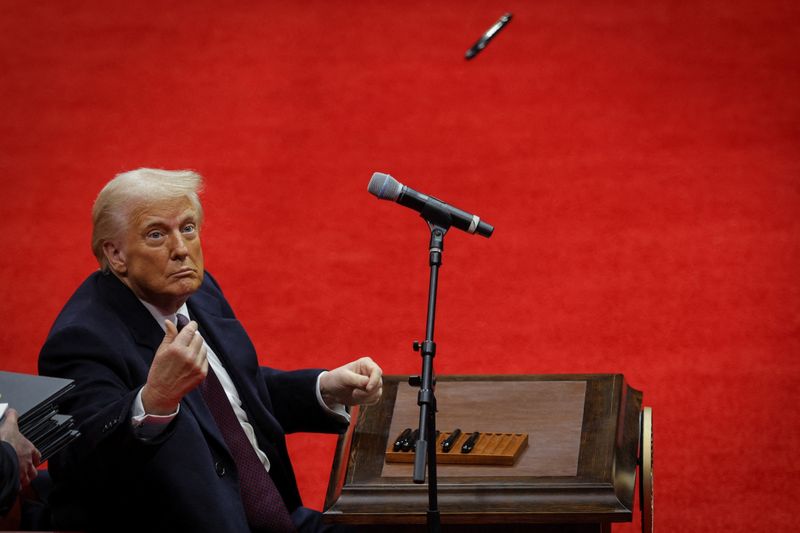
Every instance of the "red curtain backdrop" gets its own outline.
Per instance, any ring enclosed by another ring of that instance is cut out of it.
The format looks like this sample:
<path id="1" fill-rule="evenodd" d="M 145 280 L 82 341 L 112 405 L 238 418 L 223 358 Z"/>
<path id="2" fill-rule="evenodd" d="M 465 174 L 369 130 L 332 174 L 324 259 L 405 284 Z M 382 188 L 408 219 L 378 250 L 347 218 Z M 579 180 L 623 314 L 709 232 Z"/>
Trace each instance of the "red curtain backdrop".
<path id="1" fill-rule="evenodd" d="M 420 361 L 410 342 L 424 336 L 428 230 L 413 212 L 370 196 L 365 188 L 373 171 L 388 172 L 406 184 L 481 216 L 497 228 L 491 240 L 454 231 L 447 235 L 437 317 L 437 371 L 442 374 L 515 373 L 624 373 L 654 409 L 656 520 L 660 531 L 786 531 L 799 495 L 794 449 L 800 432 L 795 401 L 800 371 L 800 161 L 800 3 L 788 1 L 611 2 L 541 1 L 376 2 L 42 1 L 5 0 L 0 5 L 0 351 L 3 369 L 34 373 L 39 348 L 63 302 L 95 265 L 89 245 L 91 203 L 102 185 L 120 171 L 146 166 L 195 169 L 206 176 L 204 244 L 208 269 L 216 275 L 261 354 L 262 363 L 278 367 L 335 366 L 361 354 L 372 354 L 389 374 L 418 373 Z M 306 504 L 321 509 L 336 438 L 298 436 L 289 440 Z M 464 61 L 465 50 L 506 10 L 515 18 L 476 59 Z"/>

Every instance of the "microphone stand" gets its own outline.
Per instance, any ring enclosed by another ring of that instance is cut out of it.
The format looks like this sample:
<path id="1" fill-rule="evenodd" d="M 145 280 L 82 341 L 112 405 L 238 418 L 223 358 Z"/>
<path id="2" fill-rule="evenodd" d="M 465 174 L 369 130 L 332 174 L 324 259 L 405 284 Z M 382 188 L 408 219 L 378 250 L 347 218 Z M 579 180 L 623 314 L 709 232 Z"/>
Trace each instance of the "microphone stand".
<path id="1" fill-rule="evenodd" d="M 431 232 L 429 254 L 430 276 L 427 310 L 426 337 L 424 342 L 413 341 L 413 350 L 422 353 L 422 375 L 409 377 L 410 386 L 419 386 L 418 403 L 420 408 L 419 429 L 419 439 L 416 444 L 413 477 L 414 483 L 420 484 L 425 482 L 425 467 L 427 461 L 428 473 L 428 491 L 429 507 L 427 513 L 427 525 L 430 532 L 439 533 L 441 529 L 440 513 L 438 507 L 436 464 L 436 401 L 434 392 L 435 382 L 433 367 L 436 345 L 433 339 L 439 266 L 441 265 L 444 236 L 450 226 L 449 221 L 441 219 L 437 222 L 433 222 L 423 213 Z"/>

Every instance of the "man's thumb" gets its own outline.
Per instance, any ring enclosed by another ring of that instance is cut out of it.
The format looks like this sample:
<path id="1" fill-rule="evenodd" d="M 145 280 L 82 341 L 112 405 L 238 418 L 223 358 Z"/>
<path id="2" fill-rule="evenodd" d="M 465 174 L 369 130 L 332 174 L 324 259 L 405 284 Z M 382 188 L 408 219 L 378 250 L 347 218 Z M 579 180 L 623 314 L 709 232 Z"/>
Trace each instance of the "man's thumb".
<path id="1" fill-rule="evenodd" d="M 171 344 L 174 340 L 177 335 L 178 335 L 178 331 L 176 326 L 173 322 L 169 320 L 165 320 L 166 332 L 162 344 Z"/>
<path id="2" fill-rule="evenodd" d="M 4 419 L 9 421 L 13 424 L 16 425 L 18 422 L 18 414 L 16 410 L 12 408 L 8 408 L 5 413 Z"/>

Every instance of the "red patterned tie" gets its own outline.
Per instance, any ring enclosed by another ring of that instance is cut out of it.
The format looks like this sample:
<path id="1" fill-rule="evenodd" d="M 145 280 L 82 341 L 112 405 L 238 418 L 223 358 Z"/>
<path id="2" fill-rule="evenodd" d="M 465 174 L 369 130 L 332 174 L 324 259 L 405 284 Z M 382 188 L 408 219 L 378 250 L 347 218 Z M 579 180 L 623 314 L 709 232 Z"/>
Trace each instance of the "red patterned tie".
<path id="1" fill-rule="evenodd" d="M 218 378 L 209 366 L 207 377 L 200 386 L 200 390 L 233 457 L 239 474 L 240 491 L 249 524 L 254 531 L 259 531 L 280 533 L 296 531 L 284 502 L 275 484 L 254 450 L 235 414 L 228 398 Z M 177 320 L 179 329 L 189 322 L 184 315 L 178 315 Z"/>

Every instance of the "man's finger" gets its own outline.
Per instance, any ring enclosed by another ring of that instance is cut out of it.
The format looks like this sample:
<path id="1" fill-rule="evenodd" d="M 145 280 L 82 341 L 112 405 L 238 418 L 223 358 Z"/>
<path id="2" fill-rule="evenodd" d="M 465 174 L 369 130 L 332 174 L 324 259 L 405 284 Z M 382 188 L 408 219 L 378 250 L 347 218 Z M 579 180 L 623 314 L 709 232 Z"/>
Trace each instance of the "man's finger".
<path id="1" fill-rule="evenodd" d="M 355 367 L 359 373 L 365 376 L 368 376 L 368 381 L 364 388 L 368 391 L 372 390 L 381 383 L 382 370 L 370 357 L 366 356 L 356 361 Z"/>
<path id="2" fill-rule="evenodd" d="M 370 381 L 368 376 L 354 372 L 350 371 L 345 374 L 349 377 L 347 384 L 357 389 L 363 390 L 367 390 Z"/>
<path id="3" fill-rule="evenodd" d="M 196 321 L 191 321 L 179 332 L 177 340 L 183 343 L 187 346 L 190 346 L 196 337 L 201 337 L 197 335 L 198 331 L 198 325 Z"/>
<path id="4" fill-rule="evenodd" d="M 34 464 L 30 464 L 28 467 L 28 476 L 29 482 L 36 478 L 38 475 L 38 470 Z"/>
<path id="5" fill-rule="evenodd" d="M 197 354 L 196 360 L 201 366 L 204 365 L 208 365 L 207 352 L 208 351 L 205 345 L 202 345 L 200 349 Z"/>
<path id="6" fill-rule="evenodd" d="M 198 355 L 201 350 L 204 346 L 204 341 L 201 335 L 196 331 L 193 335 L 189 340 L 188 344 L 187 344 L 190 351 L 193 355 Z"/>
<path id="7" fill-rule="evenodd" d="M 5 416 L 5 420 L 14 425 L 18 425 L 18 415 L 17 411 L 13 408 L 8 408 L 6 411 Z"/>
<path id="8" fill-rule="evenodd" d="M 354 390 L 352 397 L 354 403 L 359 404 L 372 404 L 377 403 L 382 395 L 382 387 L 374 390 L 375 391 L 368 392 L 361 390 Z"/>
<path id="9" fill-rule="evenodd" d="M 372 391 L 377 387 L 381 386 L 382 382 L 382 371 L 378 365 L 374 365 L 371 372 L 369 377 L 369 381 L 366 387 L 366 391 Z"/>
<path id="10" fill-rule="evenodd" d="M 164 339 L 161 344 L 168 344 L 172 343 L 178 334 L 178 331 L 176 326 L 173 322 L 169 320 L 165 320 L 165 325 L 166 331 Z"/>

